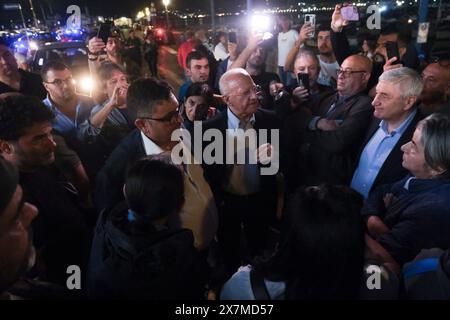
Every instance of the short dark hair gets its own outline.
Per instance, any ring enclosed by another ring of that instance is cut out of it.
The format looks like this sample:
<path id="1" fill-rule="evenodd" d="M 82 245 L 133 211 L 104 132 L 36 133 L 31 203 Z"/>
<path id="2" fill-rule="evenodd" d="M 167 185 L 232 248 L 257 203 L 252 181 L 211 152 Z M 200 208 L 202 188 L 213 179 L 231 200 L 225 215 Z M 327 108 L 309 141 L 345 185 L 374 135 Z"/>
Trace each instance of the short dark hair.
<path id="1" fill-rule="evenodd" d="M 320 32 L 330 31 L 331 33 L 331 28 L 329 24 L 322 24 L 318 27 L 317 31 L 317 35 Z"/>
<path id="2" fill-rule="evenodd" d="M 65 69 L 71 70 L 69 66 L 62 61 L 60 60 L 51 60 L 44 64 L 44 65 L 41 70 L 41 76 L 44 82 L 48 81 L 47 74 L 50 69 L 60 71 L 67 70 Z"/>
<path id="3" fill-rule="evenodd" d="M 127 96 L 127 102 L 126 100 L 127 107 L 136 117 L 143 116 L 152 116 L 155 107 L 163 101 L 169 100 L 173 91 L 169 84 L 165 81 L 154 78 L 142 78 L 133 82 L 128 89 Z"/>
<path id="4" fill-rule="evenodd" d="M 103 61 L 99 67 L 97 71 L 98 76 L 100 81 L 104 83 L 110 79 L 114 71 L 118 71 L 124 73 L 122 74 L 126 74 L 126 71 L 119 65 L 110 61 Z"/>
<path id="5" fill-rule="evenodd" d="M 405 28 L 401 28 L 399 24 L 394 22 L 390 23 L 383 27 L 380 31 L 380 36 L 384 36 L 392 34 L 397 34 L 398 36 L 398 43 L 399 47 L 406 47 L 410 41 L 411 39 L 411 31 L 409 30 L 405 30 Z"/>
<path id="6" fill-rule="evenodd" d="M 201 96 L 205 97 L 208 102 L 211 102 L 213 98 L 213 94 L 214 94 L 213 90 L 208 84 L 204 83 L 192 83 L 188 88 L 185 95 L 185 99 L 189 98 L 191 96 Z"/>
<path id="7" fill-rule="evenodd" d="M 8 141 L 17 141 L 25 132 L 29 128 L 35 124 L 50 121 L 54 118 L 53 112 L 46 107 L 42 102 L 42 101 L 35 97 L 19 95 L 13 95 L 0 100 L 0 139 Z"/>
<path id="8" fill-rule="evenodd" d="M 129 169 L 125 182 L 125 196 L 129 209 L 131 209 L 135 215 L 137 222 L 142 221 L 150 222 L 170 215 L 176 213 L 181 207 L 184 197 L 184 184 L 183 173 L 170 160 L 170 155 L 161 156 L 157 155 L 144 158 L 139 160 Z"/>
<path id="9" fill-rule="evenodd" d="M 196 50 L 197 51 L 192 51 L 187 55 L 186 60 L 186 67 L 189 68 L 190 68 L 190 64 L 192 60 L 208 59 L 208 58 L 202 51 Z"/>

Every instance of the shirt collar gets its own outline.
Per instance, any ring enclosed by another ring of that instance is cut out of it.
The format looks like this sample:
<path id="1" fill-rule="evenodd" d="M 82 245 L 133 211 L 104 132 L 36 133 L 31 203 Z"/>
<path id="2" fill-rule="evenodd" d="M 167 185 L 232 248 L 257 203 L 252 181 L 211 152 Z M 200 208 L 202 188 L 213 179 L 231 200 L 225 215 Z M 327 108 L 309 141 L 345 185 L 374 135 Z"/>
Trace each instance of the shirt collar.
<path id="1" fill-rule="evenodd" d="M 50 107 L 52 111 L 61 113 L 61 112 L 57 106 L 52 100 L 49 95 L 48 93 L 47 96 L 43 103 L 47 104 Z M 78 117 L 78 116 L 82 102 L 82 101 L 79 97 L 78 100 L 76 108 L 76 117 Z"/>
<path id="2" fill-rule="evenodd" d="M 238 129 L 240 120 L 231 110 L 228 106 L 227 110 L 228 122 L 228 129 Z M 251 124 L 252 123 L 255 123 L 255 117 L 254 113 L 250 119 Z"/>
<path id="3" fill-rule="evenodd" d="M 164 152 L 164 150 L 162 149 L 150 139 L 141 131 L 141 135 L 144 146 L 145 152 L 147 156 L 160 154 Z"/>
<path id="4" fill-rule="evenodd" d="M 388 131 L 388 124 L 384 119 L 380 122 L 379 126 L 383 131 L 386 135 L 395 136 L 393 135 L 400 134 L 400 135 L 404 133 L 411 122 L 412 120 L 415 116 L 417 112 L 417 111 L 416 107 L 401 124 L 395 129 L 390 133 Z"/>

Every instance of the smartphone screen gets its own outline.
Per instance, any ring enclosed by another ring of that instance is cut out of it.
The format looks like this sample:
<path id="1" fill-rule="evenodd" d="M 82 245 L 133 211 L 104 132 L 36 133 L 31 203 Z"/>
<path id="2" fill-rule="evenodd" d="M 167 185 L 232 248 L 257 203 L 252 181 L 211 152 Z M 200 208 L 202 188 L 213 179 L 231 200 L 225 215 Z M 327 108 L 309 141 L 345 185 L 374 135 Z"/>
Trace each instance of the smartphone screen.
<path id="1" fill-rule="evenodd" d="M 400 63 L 400 57 L 399 53 L 398 46 L 397 42 L 395 42 L 389 41 L 385 43 L 388 59 L 390 59 L 394 57 L 397 57 L 397 60 L 393 63 L 395 64 Z"/>
<path id="2" fill-rule="evenodd" d="M 308 93 L 310 89 L 309 82 L 309 77 L 307 73 L 298 73 L 297 76 L 298 85 L 302 87 L 303 87 L 308 90 Z"/>
<path id="3" fill-rule="evenodd" d="M 99 38 L 106 44 L 111 34 L 111 23 L 102 23 L 98 31 L 97 36 Z"/>
<path id="4" fill-rule="evenodd" d="M 229 32 L 228 35 L 228 41 L 232 43 L 237 43 L 236 34 L 235 32 Z"/>
<path id="5" fill-rule="evenodd" d="M 359 21 L 359 17 L 358 8 L 355 6 L 346 6 L 341 8 L 341 14 L 343 19 L 349 21 Z"/>

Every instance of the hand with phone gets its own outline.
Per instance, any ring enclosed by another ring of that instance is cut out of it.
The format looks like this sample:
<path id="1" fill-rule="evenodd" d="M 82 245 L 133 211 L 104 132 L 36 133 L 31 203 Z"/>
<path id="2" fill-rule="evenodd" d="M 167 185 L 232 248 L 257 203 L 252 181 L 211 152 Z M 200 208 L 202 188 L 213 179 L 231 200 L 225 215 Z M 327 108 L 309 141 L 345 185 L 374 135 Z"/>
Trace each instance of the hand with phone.
<path id="1" fill-rule="evenodd" d="M 304 25 L 306 25 L 312 28 L 312 29 L 313 30 L 308 33 L 307 34 L 308 38 L 314 38 L 315 34 L 316 19 L 316 15 L 314 14 L 306 14 L 304 20 Z"/>
<path id="2" fill-rule="evenodd" d="M 300 30 L 299 35 L 297 42 L 297 46 L 299 46 L 305 43 L 308 38 L 309 40 L 309 35 L 315 31 L 315 27 L 308 24 L 303 24 L 303 25 Z"/>
<path id="3" fill-rule="evenodd" d="M 383 71 L 386 71 L 402 67 L 403 66 L 400 62 L 400 56 L 397 42 L 387 41 L 385 44 L 387 59 L 388 59 L 383 67 Z"/>
<path id="4" fill-rule="evenodd" d="M 347 26 L 349 24 L 349 20 L 344 19 L 343 15 L 342 14 L 342 8 L 345 6 L 342 4 L 336 4 L 335 9 L 332 15 L 331 27 L 334 32 L 341 32 L 343 27 Z"/>
<path id="5" fill-rule="evenodd" d="M 88 43 L 88 48 L 89 52 L 95 55 L 97 55 L 101 53 L 106 48 L 106 44 L 101 39 L 97 37 L 94 37 L 90 39 Z"/>

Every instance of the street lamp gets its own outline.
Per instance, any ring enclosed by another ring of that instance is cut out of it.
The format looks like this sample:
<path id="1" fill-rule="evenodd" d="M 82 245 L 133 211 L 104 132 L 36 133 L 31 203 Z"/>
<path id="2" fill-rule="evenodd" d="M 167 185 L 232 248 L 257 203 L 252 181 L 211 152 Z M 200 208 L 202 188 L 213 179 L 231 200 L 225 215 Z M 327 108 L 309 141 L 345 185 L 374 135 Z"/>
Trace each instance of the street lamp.
<path id="1" fill-rule="evenodd" d="M 169 21 L 168 10 L 167 8 L 170 3 L 170 0 L 164 0 L 162 1 L 164 6 L 165 6 L 166 18 L 166 28 L 169 29 Z"/>

